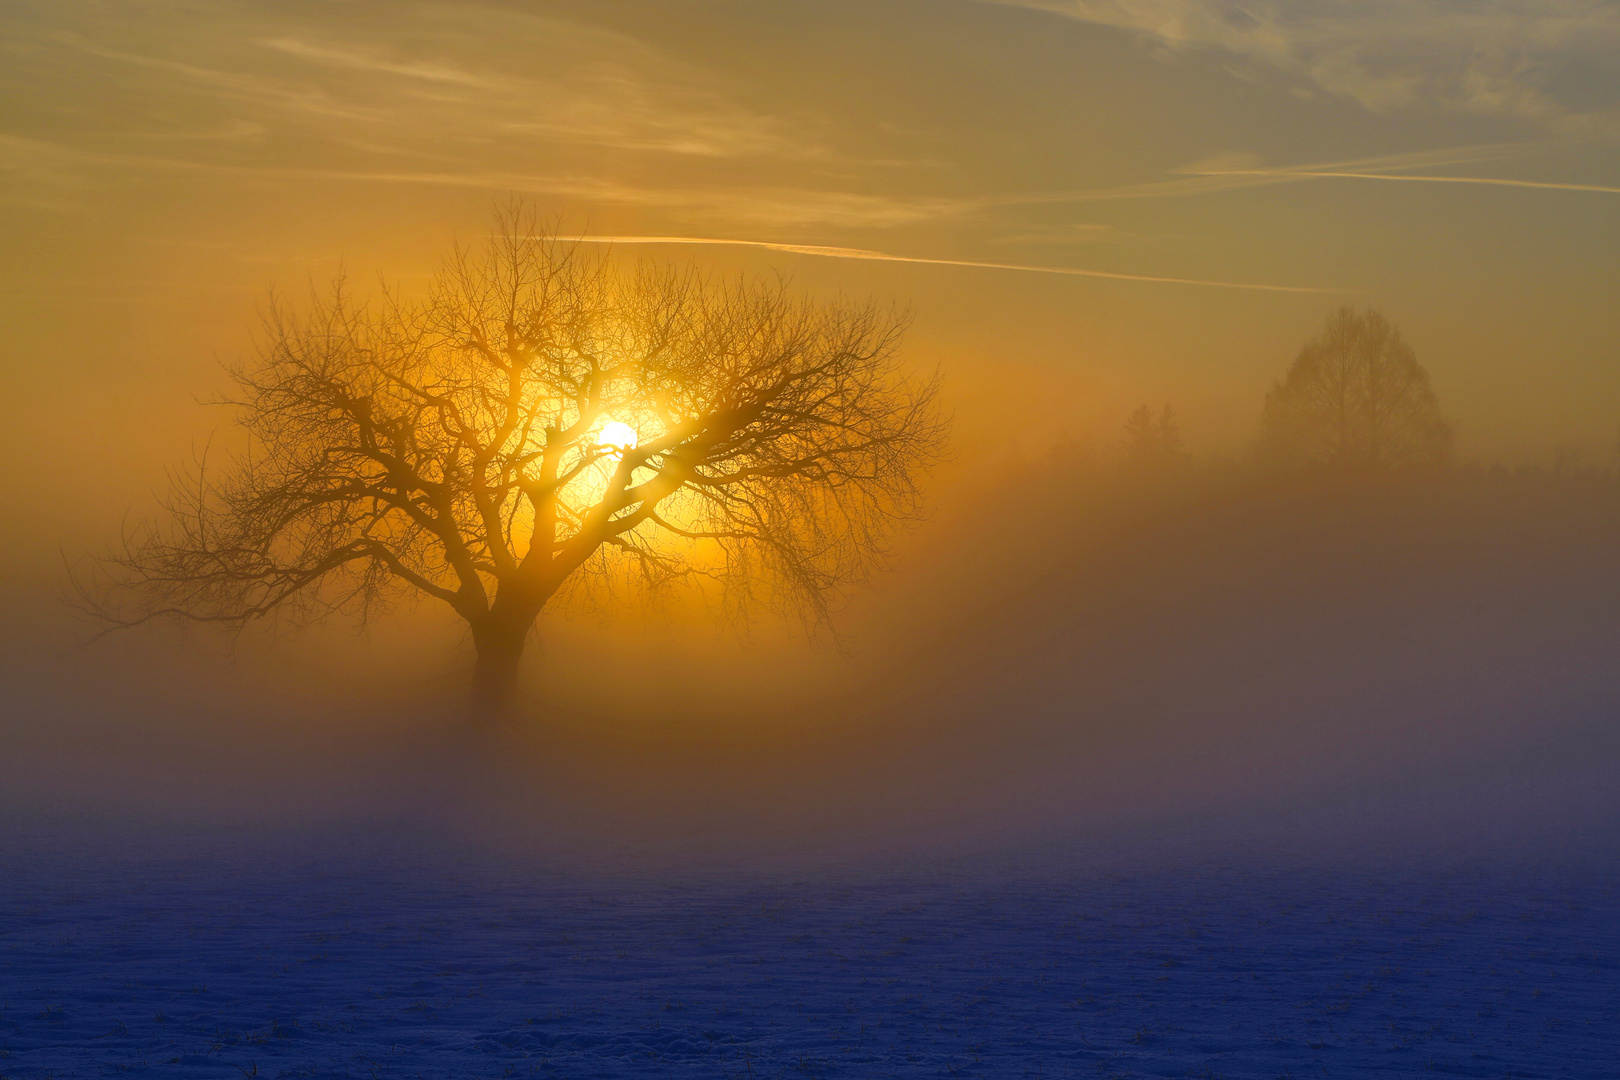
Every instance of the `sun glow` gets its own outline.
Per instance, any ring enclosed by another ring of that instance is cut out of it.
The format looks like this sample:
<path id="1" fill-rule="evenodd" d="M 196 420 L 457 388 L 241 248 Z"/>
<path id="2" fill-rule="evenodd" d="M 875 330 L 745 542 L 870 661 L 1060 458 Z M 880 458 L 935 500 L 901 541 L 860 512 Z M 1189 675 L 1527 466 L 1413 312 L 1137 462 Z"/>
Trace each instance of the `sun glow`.
<path id="1" fill-rule="evenodd" d="M 620 421 L 607 421 L 595 439 L 598 445 L 615 448 L 622 451 L 634 448 L 638 442 L 637 431 L 629 425 Z"/>

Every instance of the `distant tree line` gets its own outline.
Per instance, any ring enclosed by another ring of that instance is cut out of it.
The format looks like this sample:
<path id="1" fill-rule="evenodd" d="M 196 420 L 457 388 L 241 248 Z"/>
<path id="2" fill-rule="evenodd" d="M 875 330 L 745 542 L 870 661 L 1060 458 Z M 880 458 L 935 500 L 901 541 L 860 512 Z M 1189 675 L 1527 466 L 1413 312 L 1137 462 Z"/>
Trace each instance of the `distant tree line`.
<path id="1" fill-rule="evenodd" d="M 1156 415 L 1150 407 L 1143 405 L 1134 411 L 1126 424 L 1125 458 L 1128 467 L 1139 470 L 1160 471 L 1173 468 L 1186 460 L 1185 444 L 1180 431 L 1179 424 L 1170 405 L 1166 403 Z"/>
<path id="2" fill-rule="evenodd" d="M 1255 463 L 1270 472 L 1305 472 L 1340 478 L 1369 477 L 1436 469 L 1452 461 L 1452 434 L 1426 372 L 1396 326 L 1377 311 L 1343 307 L 1331 314 L 1320 332 L 1304 344 L 1285 374 L 1264 398 Z M 1127 469 L 1162 473 L 1187 463 L 1184 441 L 1172 409 L 1167 403 L 1157 414 L 1145 404 L 1134 411 L 1125 425 L 1124 461 Z"/>

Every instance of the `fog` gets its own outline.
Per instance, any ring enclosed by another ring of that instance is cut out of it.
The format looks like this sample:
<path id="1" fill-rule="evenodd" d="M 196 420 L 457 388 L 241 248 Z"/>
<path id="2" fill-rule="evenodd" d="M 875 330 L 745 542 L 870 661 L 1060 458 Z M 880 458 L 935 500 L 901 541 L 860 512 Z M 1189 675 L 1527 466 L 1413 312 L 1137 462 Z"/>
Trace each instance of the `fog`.
<path id="1" fill-rule="evenodd" d="M 1617 569 L 1615 187 L 1613 16 L 1593 7 L 1534 34 L 1430 4 L 1357 15 L 1248 16 L 1197 3 L 1164 23 L 1102 5 L 1030 3 L 602 4 L 342 5 L 205 0 L 179 8 L 23 2 L 0 16 L 9 62 L 2 66 L 0 323 L 5 507 L 0 519 L 0 802 L 18 830 L 79 821 L 155 837 L 201 828 L 423 822 L 475 841 L 539 849 L 744 852 L 986 849 L 1190 830 L 1271 831 L 1326 853 L 1354 841 L 1489 847 L 1600 843 L 1613 805 Z M 296 304 L 344 272 L 359 296 L 419 296 L 450 245 L 487 236 L 492 208 L 517 197 L 566 232 L 621 238 L 614 251 L 909 313 L 905 361 L 940 378 L 953 449 L 925 486 L 929 517 L 897 538 L 891 565 L 812 630 L 765 613 L 742 625 L 689 598 L 546 611 L 529 651 L 521 722 L 475 733 L 463 722 L 471 645 L 456 623 L 426 604 L 359 625 L 255 625 L 239 636 L 155 626 L 104 637 L 73 613 L 70 577 L 153 514 L 176 466 L 240 448 L 228 412 L 205 404 L 253 345 L 272 294 Z M 1277 477 L 1255 463 L 1263 399 L 1325 316 L 1340 305 L 1380 310 L 1405 333 L 1456 435 L 1452 466 L 1427 475 L 1349 486 Z M 1122 449 L 1131 409 L 1170 403 L 1188 455 L 1173 475 L 1132 472 Z"/>
<path id="2" fill-rule="evenodd" d="M 95 627 L 69 617 L 60 592 L 15 590 L 9 603 L 3 786 L 9 827 L 22 834 L 84 826 L 164 842 L 236 829 L 375 828 L 512 851 L 653 860 L 959 854 L 1200 837 L 1305 850 L 1330 859 L 1372 850 L 1513 854 L 1606 851 L 1612 839 L 1620 629 L 1620 481 L 1606 471 L 1471 466 L 1403 480 L 1347 485 L 1271 477 L 1237 461 L 1209 459 L 1165 474 L 1133 471 L 1114 446 L 1071 443 L 945 471 L 933 517 L 903 538 L 892 571 L 838 612 L 835 636 L 767 618 L 731 624 L 701 604 L 671 602 L 549 613 L 538 628 L 521 718 L 503 730 L 469 728 L 463 698 L 472 649 L 461 632 L 426 607 L 371 627 L 255 628 L 234 639 L 206 630 L 138 630 L 87 642 Z"/>

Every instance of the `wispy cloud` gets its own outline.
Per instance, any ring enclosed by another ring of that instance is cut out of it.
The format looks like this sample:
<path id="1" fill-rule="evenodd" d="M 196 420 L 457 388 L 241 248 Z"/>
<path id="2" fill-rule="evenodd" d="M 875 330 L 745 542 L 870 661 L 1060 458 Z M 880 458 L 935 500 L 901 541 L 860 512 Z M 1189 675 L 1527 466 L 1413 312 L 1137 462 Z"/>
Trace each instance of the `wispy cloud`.
<path id="1" fill-rule="evenodd" d="M 815 226 L 838 228 L 888 228 L 941 220 L 970 213 L 982 204 L 972 200 L 922 196 L 893 196 L 782 187 L 643 186 L 600 175 L 478 170 L 308 168 L 278 165 L 207 161 L 79 146 L 0 133 L 0 170 L 57 186 L 73 176 L 82 187 L 86 177 L 126 177 L 134 173 L 166 173 L 234 177 L 247 181 L 365 184 L 459 188 L 556 197 L 586 204 L 635 206 L 676 213 L 689 220 L 777 228 Z"/>
<path id="2" fill-rule="evenodd" d="M 721 245 L 759 248 L 813 257 L 889 262 L 1095 278 L 1133 282 L 1273 292 L 1314 294 L 1338 292 L 1343 290 L 1330 288 L 1237 282 L 1169 276 L 1133 274 L 1090 269 L 909 256 L 864 249 L 832 246 L 794 244 L 753 240 L 670 236 L 596 236 L 582 238 L 582 242 L 605 244 L 641 245 Z"/>
<path id="3" fill-rule="evenodd" d="M 707 76 L 628 39 L 613 39 L 606 48 L 580 49 L 565 62 L 546 67 L 555 73 L 544 77 L 504 70 L 511 60 L 474 71 L 445 59 L 414 54 L 400 45 L 335 43 L 308 35 L 261 38 L 259 46 L 302 62 L 305 77 L 329 72 L 361 80 L 353 91 L 371 101 L 389 96 L 405 105 L 412 126 L 444 126 L 506 139 L 519 135 L 628 150 L 727 158 L 799 158 L 827 156 L 828 149 L 794 123 L 751 110 L 718 91 Z M 558 29 L 530 27 L 531 32 L 549 29 L 554 49 Z"/>
<path id="4" fill-rule="evenodd" d="M 1216 50 L 1283 73 L 1305 89 L 1354 100 L 1377 112 L 1424 107 L 1555 122 L 1614 113 L 1619 106 L 1614 76 L 1620 69 L 1620 7 L 1607 0 L 994 0 L 1000 3 L 1037 8 L 1139 34 L 1171 50 Z"/>
<path id="5" fill-rule="evenodd" d="M 745 103 L 723 77 L 625 35 L 553 17 L 479 5 L 411 5 L 386 18 L 321 19 L 293 5 L 257 6 L 225 0 L 195 4 L 186 17 L 156 11 L 141 21 L 67 0 L 59 10 L 39 6 L 34 19 L 7 23 L 6 32 L 107 65 L 114 81 L 118 65 L 147 72 L 136 94 L 149 98 L 162 96 L 169 76 L 163 114 L 194 114 L 230 101 L 257 122 L 324 120 L 327 130 L 302 132 L 336 142 L 389 145 L 393 152 L 437 153 L 541 148 L 557 144 L 705 158 L 795 161 L 836 158 L 822 129 L 802 116 L 777 116 Z"/>
<path id="6" fill-rule="evenodd" d="M 307 114 L 330 120 L 345 120 L 373 124 L 384 117 L 378 110 L 358 107 L 352 102 L 342 102 L 321 88 L 242 70 L 231 70 L 111 47 L 74 33 L 55 35 L 56 43 L 91 57 L 171 75 L 232 101 L 266 107 L 285 113 Z"/>
<path id="7" fill-rule="evenodd" d="M 1026 227 L 1023 231 L 1006 234 L 996 238 L 999 243 L 1033 246 L 1058 247 L 1092 246 L 1102 244 L 1117 244 L 1130 240 L 1142 239 L 1142 234 L 1125 232 L 1109 225 L 1093 222 L 1058 222 L 1042 227 Z"/>
<path id="8" fill-rule="evenodd" d="M 371 52 L 311 43 L 294 37 L 276 37 L 259 40 L 260 45 L 312 62 L 370 73 L 474 87 L 486 88 L 496 84 L 490 78 L 465 71 L 448 63 L 419 61 L 401 62 Z"/>

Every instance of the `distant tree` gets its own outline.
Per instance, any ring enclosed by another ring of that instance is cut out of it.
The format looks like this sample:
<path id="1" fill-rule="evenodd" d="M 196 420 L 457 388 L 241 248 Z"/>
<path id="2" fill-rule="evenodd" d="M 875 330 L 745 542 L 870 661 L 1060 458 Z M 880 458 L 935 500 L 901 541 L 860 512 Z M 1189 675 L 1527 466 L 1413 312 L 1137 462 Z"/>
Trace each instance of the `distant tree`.
<path id="1" fill-rule="evenodd" d="M 492 710 L 510 697 L 527 637 L 540 612 L 566 589 L 622 579 L 656 585 L 694 576 L 719 582 L 731 598 L 787 606 L 814 620 L 826 617 L 831 599 L 881 562 L 892 527 L 919 512 L 919 479 L 943 447 L 935 381 L 909 378 L 896 357 L 904 321 L 871 306 L 793 297 L 779 281 L 715 282 L 696 272 L 624 266 L 539 230 L 528 213 L 513 208 L 481 250 L 454 252 L 424 302 L 356 306 L 340 284 L 299 317 L 274 304 L 257 358 L 231 372 L 238 390 L 231 399 L 248 448 L 223 469 L 200 466 L 176 480 L 164 519 L 132 534 L 81 594 L 115 628 L 164 617 L 236 627 L 277 614 L 312 620 L 344 609 L 368 617 L 411 593 L 445 603 L 467 623 L 477 654 L 475 700 Z"/>
<path id="2" fill-rule="evenodd" d="M 1126 433 L 1125 451 L 1127 464 L 1134 468 L 1160 470 L 1177 465 L 1185 460 L 1185 448 L 1179 427 L 1170 405 L 1165 404 L 1156 417 L 1150 406 L 1142 405 L 1133 412 L 1125 425 Z"/>
<path id="3" fill-rule="evenodd" d="M 1583 474 L 1591 474 L 1597 470 L 1588 459 L 1585 447 L 1578 443 L 1557 443 L 1553 448 L 1552 474 L 1556 476 L 1565 477 Z"/>
<path id="4" fill-rule="evenodd" d="M 1377 311 L 1358 312 L 1345 306 L 1329 317 L 1322 331 L 1302 348 L 1283 380 L 1266 395 L 1262 423 L 1261 450 L 1264 460 L 1281 467 L 1313 466 L 1344 473 L 1375 473 L 1439 466 L 1450 458 L 1451 434 L 1427 375 L 1396 327 Z"/>

